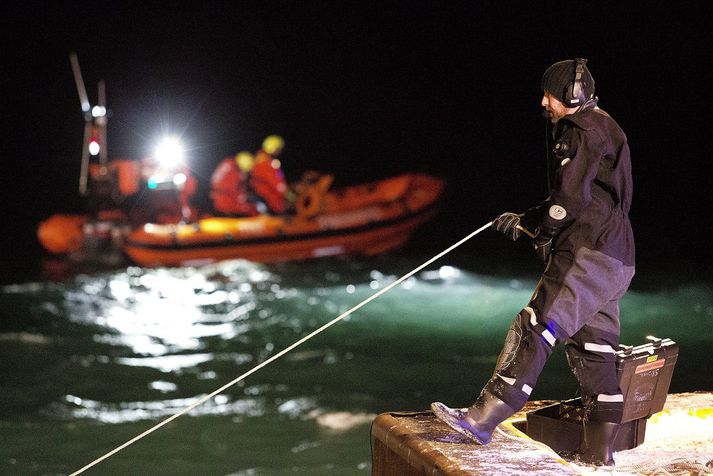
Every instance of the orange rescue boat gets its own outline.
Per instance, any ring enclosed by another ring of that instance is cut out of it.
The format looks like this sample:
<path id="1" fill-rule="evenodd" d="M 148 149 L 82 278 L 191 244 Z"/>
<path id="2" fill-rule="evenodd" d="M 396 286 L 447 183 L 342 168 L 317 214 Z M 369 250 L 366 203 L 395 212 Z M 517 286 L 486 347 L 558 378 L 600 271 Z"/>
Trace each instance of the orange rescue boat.
<path id="1" fill-rule="evenodd" d="M 395 177 L 371 183 L 329 190 L 333 178 L 328 175 L 317 177 L 298 191 L 294 215 L 274 216 L 265 215 L 245 218 L 221 217 L 203 218 L 194 223 L 161 225 L 149 223 L 133 231 L 126 240 L 123 250 L 135 263 L 146 266 L 177 266 L 240 258 L 260 262 L 272 262 L 298 260 L 324 256 L 348 254 L 374 255 L 403 245 L 417 227 L 433 217 L 436 212 L 437 202 L 445 185 L 441 179 L 421 174 L 405 174 Z"/>

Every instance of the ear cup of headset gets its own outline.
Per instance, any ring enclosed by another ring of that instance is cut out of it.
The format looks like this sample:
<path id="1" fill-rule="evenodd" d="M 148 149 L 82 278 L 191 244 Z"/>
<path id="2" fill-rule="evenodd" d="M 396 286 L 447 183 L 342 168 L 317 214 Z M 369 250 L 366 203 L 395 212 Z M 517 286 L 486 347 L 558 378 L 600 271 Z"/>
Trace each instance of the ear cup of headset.
<path id="1" fill-rule="evenodd" d="M 568 107 L 576 107 L 587 101 L 582 83 L 585 67 L 587 60 L 580 58 L 575 58 L 575 72 L 573 81 L 569 83 L 565 90 L 565 102 Z"/>

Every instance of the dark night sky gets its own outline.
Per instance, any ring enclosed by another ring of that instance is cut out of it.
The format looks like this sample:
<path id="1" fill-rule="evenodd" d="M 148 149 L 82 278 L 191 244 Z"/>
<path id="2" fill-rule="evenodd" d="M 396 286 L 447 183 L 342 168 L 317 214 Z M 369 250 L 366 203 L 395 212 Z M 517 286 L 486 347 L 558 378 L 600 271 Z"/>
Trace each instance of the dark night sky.
<path id="1" fill-rule="evenodd" d="M 709 47 L 711 16 L 706 2 L 547 2 L 521 10 L 516 2 L 329 2 L 131 2 L 9 2 L 0 5 L 2 91 L 3 208 L 8 225 L 2 248 L 14 250 L 2 260 L 11 268 L 40 250 L 33 235 L 38 222 L 53 213 L 78 209 L 77 185 L 83 121 L 68 59 L 70 51 L 77 51 L 92 102 L 97 80 L 105 79 L 111 118 L 109 124 L 110 157 L 141 158 L 162 130 L 181 133 L 192 147 L 193 168 L 205 178 L 221 158 L 242 149 L 257 149 L 263 136 L 277 131 L 288 142 L 283 162 L 288 179 L 295 180 L 309 168 L 334 173 L 338 183 L 355 183 L 413 170 L 444 176 L 449 181 L 448 195 L 429 244 L 447 246 L 503 211 L 518 211 L 537 203 L 545 194 L 544 125 L 539 113 L 541 72 L 553 62 L 576 56 L 588 57 L 601 105 L 628 133 L 635 173 L 634 223 L 641 263 L 712 263 L 709 179 L 712 125 L 709 105 L 712 63 Z"/>

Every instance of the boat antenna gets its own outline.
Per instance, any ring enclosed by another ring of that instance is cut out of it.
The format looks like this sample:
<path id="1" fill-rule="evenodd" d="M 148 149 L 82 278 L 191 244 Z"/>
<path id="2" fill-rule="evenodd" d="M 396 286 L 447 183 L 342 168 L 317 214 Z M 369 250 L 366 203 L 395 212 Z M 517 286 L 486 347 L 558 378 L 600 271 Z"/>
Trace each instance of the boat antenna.
<path id="1" fill-rule="evenodd" d="M 74 472 L 68 476 L 76 476 L 99 463 L 172 421 L 185 414 L 236 384 L 248 376 L 271 363 L 348 316 L 365 305 L 379 297 L 437 260 L 449 253 L 486 229 L 491 227 L 492 221 L 479 228 L 444 250 L 361 302 L 279 352 L 264 361 L 243 374 L 185 408 L 160 422 L 147 430 Z"/>
<path id="2" fill-rule="evenodd" d="M 70 59 L 74 78 L 85 122 L 81 163 L 79 183 L 79 193 L 83 196 L 87 194 L 87 186 L 90 155 L 99 155 L 100 176 L 107 174 L 107 134 L 106 130 L 107 126 L 106 91 L 104 80 L 98 82 L 98 104 L 92 107 L 89 101 L 76 52 L 71 52 Z"/>

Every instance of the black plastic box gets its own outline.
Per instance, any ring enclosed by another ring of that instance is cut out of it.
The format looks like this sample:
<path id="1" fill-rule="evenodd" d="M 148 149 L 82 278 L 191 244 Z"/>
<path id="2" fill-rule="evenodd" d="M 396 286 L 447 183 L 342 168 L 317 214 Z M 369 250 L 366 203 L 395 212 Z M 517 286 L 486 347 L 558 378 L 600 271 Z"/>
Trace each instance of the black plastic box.
<path id="1" fill-rule="evenodd" d="M 624 413 L 621 426 L 613 446 L 614 452 L 633 448 L 644 442 L 646 421 L 651 415 L 663 409 L 671 380 L 673 371 L 678 355 L 678 345 L 669 339 L 659 339 L 651 338 L 651 342 L 636 347 L 624 346 L 617 353 L 617 371 L 624 400 Z M 581 399 L 577 398 L 541 408 L 527 414 L 527 433 L 531 438 L 546 444 L 558 452 L 572 452 L 578 449 L 581 435 L 584 412 Z"/>
<path id="2" fill-rule="evenodd" d="M 557 452 L 574 452 L 578 450 L 582 431 L 582 422 L 584 411 L 581 399 L 577 398 L 545 407 L 527 414 L 527 434 L 532 438 L 545 444 Z M 633 448 L 643 443 L 646 429 L 646 417 L 623 423 L 622 424 L 613 445 L 614 452 Z"/>
<path id="3" fill-rule="evenodd" d="M 678 344 L 669 339 L 652 339 L 651 343 L 633 347 L 623 347 L 617 354 L 617 372 L 619 376 L 620 387 L 624 397 L 624 411 L 622 422 L 626 422 L 642 418 L 647 418 L 663 409 L 666 399 L 678 353 Z"/>

